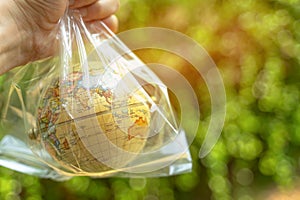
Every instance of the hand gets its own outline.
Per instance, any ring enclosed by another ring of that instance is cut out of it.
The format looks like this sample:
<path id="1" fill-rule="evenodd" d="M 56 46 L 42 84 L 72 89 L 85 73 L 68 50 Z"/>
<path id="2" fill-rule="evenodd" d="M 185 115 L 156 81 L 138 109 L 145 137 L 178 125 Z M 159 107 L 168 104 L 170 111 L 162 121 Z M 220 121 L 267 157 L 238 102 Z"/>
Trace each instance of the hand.
<path id="1" fill-rule="evenodd" d="M 70 2 L 67 0 L 6 0 L 0 2 L 0 10 L 1 14 L 0 23 L 0 75 L 17 66 L 25 64 L 32 61 L 48 57 L 54 53 L 53 45 L 48 45 L 53 43 L 48 41 L 54 41 L 58 30 L 58 21 L 63 15 L 68 6 L 72 9 L 78 9 L 84 20 L 89 24 L 96 23 L 101 20 L 105 23 L 114 31 L 116 31 L 118 22 L 116 17 L 113 15 L 117 10 L 119 6 L 119 0 L 70 0 Z"/>

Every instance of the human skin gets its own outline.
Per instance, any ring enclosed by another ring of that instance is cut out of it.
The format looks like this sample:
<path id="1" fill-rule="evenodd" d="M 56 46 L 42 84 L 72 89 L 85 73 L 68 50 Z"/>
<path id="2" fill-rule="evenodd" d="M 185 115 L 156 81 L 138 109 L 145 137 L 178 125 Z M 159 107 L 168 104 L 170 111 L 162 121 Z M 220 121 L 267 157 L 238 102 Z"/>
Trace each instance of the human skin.
<path id="1" fill-rule="evenodd" d="M 4 1 L 0 1 L 0 11 L 1 15 L 0 20 L 0 75 L 18 66 L 53 55 L 55 45 L 53 45 L 58 29 L 58 21 L 64 14 L 67 8 L 78 10 L 89 27 L 91 24 L 98 25 L 100 20 L 107 24 L 113 31 L 117 31 L 118 22 L 114 14 L 118 10 L 119 4 L 119 0 L 36 0 L 6 0 Z"/>

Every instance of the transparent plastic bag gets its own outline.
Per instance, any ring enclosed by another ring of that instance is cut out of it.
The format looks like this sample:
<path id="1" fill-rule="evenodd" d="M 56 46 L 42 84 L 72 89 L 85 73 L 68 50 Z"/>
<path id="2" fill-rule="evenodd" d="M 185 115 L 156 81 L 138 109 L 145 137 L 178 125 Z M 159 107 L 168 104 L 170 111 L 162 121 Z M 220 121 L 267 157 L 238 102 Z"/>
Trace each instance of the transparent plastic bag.
<path id="1" fill-rule="evenodd" d="M 13 75 L 7 94 L 7 101 L 2 112 L 3 121 L 8 125 L 8 133 L 3 139 L 15 141 L 11 147 L 7 143 L 0 145 L 0 160 L 7 161 L 6 149 L 10 148 L 11 153 L 16 146 L 21 147 L 10 157 L 12 161 L 17 160 L 27 166 L 40 169 L 36 174 L 42 177 L 48 177 L 58 180 L 64 180 L 64 177 L 81 176 L 103 177 L 114 176 L 167 176 L 190 171 L 192 164 L 184 131 L 179 125 L 178 118 L 172 108 L 168 94 L 168 89 L 150 69 L 145 65 L 101 22 L 102 29 L 97 33 L 93 34 L 88 31 L 81 17 L 70 11 L 60 20 L 60 31 L 58 37 L 60 45 L 60 52 L 58 57 L 28 65 L 21 68 Z M 28 156 L 22 159 L 22 150 Z"/>

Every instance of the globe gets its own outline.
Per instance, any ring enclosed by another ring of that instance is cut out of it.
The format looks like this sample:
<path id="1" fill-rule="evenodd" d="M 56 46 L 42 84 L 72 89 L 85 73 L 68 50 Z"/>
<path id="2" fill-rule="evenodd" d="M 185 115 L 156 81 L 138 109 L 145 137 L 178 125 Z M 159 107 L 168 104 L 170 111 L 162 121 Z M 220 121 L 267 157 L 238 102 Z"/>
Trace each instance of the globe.
<path id="1" fill-rule="evenodd" d="M 147 141 L 151 117 L 149 107 L 147 104 L 147 96 L 142 88 L 120 98 L 114 98 L 114 86 L 108 85 L 100 81 L 99 77 L 95 76 L 91 73 L 89 84 L 85 83 L 82 72 L 75 70 L 68 74 L 63 81 L 54 78 L 44 91 L 40 99 L 38 107 L 37 121 L 40 141 L 42 145 L 55 161 L 65 168 L 75 173 L 84 172 L 98 173 L 112 168 L 117 169 L 124 167 L 133 160 L 143 149 Z M 104 78 L 104 71 L 100 77 Z M 111 80 L 117 81 L 111 76 Z M 93 79 L 98 80 L 93 82 Z"/>

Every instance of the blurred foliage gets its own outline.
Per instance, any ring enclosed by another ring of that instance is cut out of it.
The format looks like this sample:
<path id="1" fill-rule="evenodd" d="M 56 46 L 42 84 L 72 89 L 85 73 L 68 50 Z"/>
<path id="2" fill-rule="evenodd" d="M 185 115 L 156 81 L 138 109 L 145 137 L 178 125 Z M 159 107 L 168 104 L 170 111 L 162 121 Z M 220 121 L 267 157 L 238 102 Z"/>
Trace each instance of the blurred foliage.
<path id="1" fill-rule="evenodd" d="M 180 0 L 121 0 L 121 8 L 118 14 L 120 22 L 120 31 L 147 26 L 156 26 L 168 28 L 182 32 L 194 39 L 205 48 L 215 61 L 220 70 L 224 80 L 227 96 L 227 113 L 225 125 L 221 138 L 211 153 L 205 158 L 201 160 L 197 157 L 205 130 L 205 122 L 209 117 L 210 102 L 208 93 L 201 77 L 193 77 L 193 68 L 183 61 L 163 55 L 155 58 L 157 62 L 170 65 L 179 70 L 190 82 L 198 95 L 203 118 L 203 123 L 195 140 L 190 148 L 193 158 L 193 173 L 163 178 L 126 178 L 92 179 L 84 177 L 74 178 L 65 182 L 56 182 L 17 173 L 4 168 L 0 168 L 0 199 L 24 199 L 28 200 L 51 199 L 83 200 L 88 199 L 143 199 L 147 200 L 164 199 L 235 199 L 242 200 L 267 199 L 265 191 L 272 188 L 287 189 L 292 189 L 298 184 L 300 165 L 300 107 L 299 103 L 300 71 L 300 0 L 213 0 L 209 1 L 199 0 L 184 1 Z M 152 55 L 150 50 L 147 55 Z M 142 57 L 146 54 L 140 53 Z M 2 80 L 0 76 L 0 85 Z"/>

